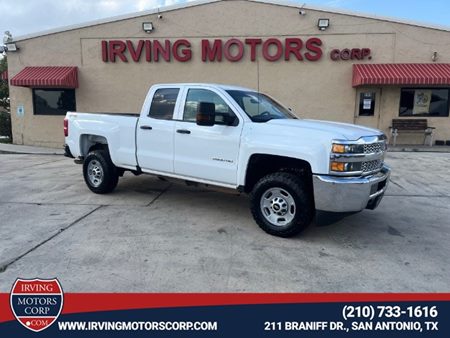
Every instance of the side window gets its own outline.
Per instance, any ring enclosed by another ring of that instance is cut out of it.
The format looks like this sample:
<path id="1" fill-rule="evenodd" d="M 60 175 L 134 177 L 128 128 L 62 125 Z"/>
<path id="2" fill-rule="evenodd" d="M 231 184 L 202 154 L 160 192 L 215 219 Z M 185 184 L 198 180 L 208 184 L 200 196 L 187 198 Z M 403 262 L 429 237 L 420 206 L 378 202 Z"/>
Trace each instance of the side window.
<path id="1" fill-rule="evenodd" d="M 198 109 L 199 103 L 202 102 L 215 103 L 215 111 L 216 115 L 215 120 L 216 124 L 228 125 L 237 126 L 239 122 L 237 117 L 223 99 L 217 94 L 209 90 L 201 89 L 190 89 L 187 94 L 183 117 L 183 121 L 192 122 L 196 122 L 196 116 Z"/>
<path id="2" fill-rule="evenodd" d="M 173 115 L 175 106 L 179 92 L 179 88 L 164 88 L 162 89 L 158 89 L 154 94 L 150 109 L 148 116 L 152 118 L 165 120 L 169 120 L 173 119 Z"/>

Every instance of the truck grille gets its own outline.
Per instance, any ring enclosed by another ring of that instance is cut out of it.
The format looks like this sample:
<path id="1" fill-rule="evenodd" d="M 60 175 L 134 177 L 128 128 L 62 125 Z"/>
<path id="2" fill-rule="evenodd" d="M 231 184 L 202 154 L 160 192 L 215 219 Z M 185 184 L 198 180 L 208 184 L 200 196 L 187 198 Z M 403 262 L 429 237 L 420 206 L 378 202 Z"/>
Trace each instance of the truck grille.
<path id="1" fill-rule="evenodd" d="M 385 143 L 383 142 L 376 142 L 378 143 L 374 143 L 364 144 L 364 152 L 365 154 L 376 153 L 381 152 L 385 150 Z"/>
<path id="2" fill-rule="evenodd" d="M 383 160 L 379 159 L 377 160 L 367 161 L 362 163 L 361 167 L 361 171 L 362 171 L 365 173 L 370 172 L 381 169 L 383 164 Z"/>

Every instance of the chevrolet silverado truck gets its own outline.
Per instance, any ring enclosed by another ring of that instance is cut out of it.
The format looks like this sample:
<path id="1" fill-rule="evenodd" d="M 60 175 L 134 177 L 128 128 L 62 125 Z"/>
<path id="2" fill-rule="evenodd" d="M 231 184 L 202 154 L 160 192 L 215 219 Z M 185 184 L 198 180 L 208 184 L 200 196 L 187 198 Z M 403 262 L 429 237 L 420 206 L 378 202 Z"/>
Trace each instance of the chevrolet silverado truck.
<path id="1" fill-rule="evenodd" d="M 113 192 L 125 170 L 136 174 L 146 174 L 233 189 L 250 194 L 250 208 L 256 223 L 269 234 L 284 237 L 293 236 L 310 224 L 317 210 L 333 212 L 356 212 L 377 207 L 388 185 L 390 170 L 384 163 L 387 142 L 385 134 L 378 130 L 350 124 L 301 119 L 271 97 L 253 90 L 234 86 L 207 84 L 165 84 L 151 86 L 140 114 L 92 113 L 68 112 L 64 121 L 65 144 L 66 155 L 83 164 L 83 176 L 88 187 L 93 193 L 102 194 Z"/>

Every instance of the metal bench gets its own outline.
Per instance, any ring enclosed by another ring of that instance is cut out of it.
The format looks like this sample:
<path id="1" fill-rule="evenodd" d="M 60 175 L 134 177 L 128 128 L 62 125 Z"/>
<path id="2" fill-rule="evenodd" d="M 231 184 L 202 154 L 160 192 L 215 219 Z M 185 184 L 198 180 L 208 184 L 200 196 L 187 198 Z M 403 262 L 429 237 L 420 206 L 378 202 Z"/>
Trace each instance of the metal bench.
<path id="1" fill-rule="evenodd" d="M 436 128 L 428 126 L 428 123 L 426 119 L 392 119 L 392 126 L 388 127 L 391 129 L 391 138 L 393 146 L 395 146 L 397 141 L 397 137 L 399 133 L 424 133 L 424 146 L 426 143 L 427 137 L 429 137 L 429 146 L 432 146 L 433 142 L 433 130 Z"/>

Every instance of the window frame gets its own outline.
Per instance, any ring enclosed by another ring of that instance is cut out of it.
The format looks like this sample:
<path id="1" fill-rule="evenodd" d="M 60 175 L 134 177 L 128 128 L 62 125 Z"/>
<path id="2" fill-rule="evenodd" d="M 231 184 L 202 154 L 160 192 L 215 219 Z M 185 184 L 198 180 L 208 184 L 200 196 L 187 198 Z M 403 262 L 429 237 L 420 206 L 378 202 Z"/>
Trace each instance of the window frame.
<path id="1" fill-rule="evenodd" d="M 450 87 L 401 87 L 400 90 L 399 100 L 398 115 L 399 118 L 412 118 L 416 117 L 427 118 L 446 118 L 450 117 Z M 437 90 L 447 90 L 448 95 L 447 96 L 447 102 L 446 115 L 432 115 L 428 113 L 429 114 L 417 114 L 401 115 L 400 113 L 402 97 L 403 90 Z"/>
<path id="2" fill-rule="evenodd" d="M 77 102 L 76 97 L 76 90 L 73 88 L 32 88 L 32 99 L 33 111 L 33 115 L 40 116 L 65 116 L 68 111 L 76 111 Z M 73 91 L 74 101 L 74 105 L 73 109 L 69 109 L 64 113 L 58 114 L 38 113 L 37 114 L 36 97 L 36 90 L 53 91 Z"/>

